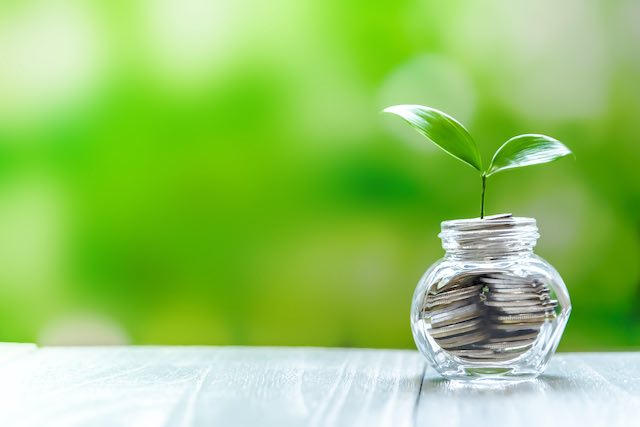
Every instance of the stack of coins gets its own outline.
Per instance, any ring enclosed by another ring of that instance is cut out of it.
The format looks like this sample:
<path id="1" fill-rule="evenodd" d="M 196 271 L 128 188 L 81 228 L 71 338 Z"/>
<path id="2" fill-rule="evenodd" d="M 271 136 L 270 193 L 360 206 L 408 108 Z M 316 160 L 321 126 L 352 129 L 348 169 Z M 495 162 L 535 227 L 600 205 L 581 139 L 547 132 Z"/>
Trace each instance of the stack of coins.
<path id="1" fill-rule="evenodd" d="M 484 303 L 487 308 L 487 315 L 488 325 L 491 331 L 491 337 L 487 343 L 482 346 L 486 349 L 492 349 L 497 356 L 509 358 L 517 356 L 527 351 L 534 343 L 544 322 L 555 318 L 556 314 L 557 301 L 551 300 L 549 288 L 540 280 L 534 277 L 521 277 L 505 273 L 491 273 L 481 277 L 479 281 L 486 285 L 485 292 L 486 299 Z"/>
<path id="2" fill-rule="evenodd" d="M 489 337 L 489 330 L 485 321 L 485 308 L 482 297 L 484 285 L 477 280 L 477 276 L 464 274 L 457 276 L 440 286 L 436 286 L 425 296 L 422 313 L 423 318 L 428 318 L 431 325 L 430 334 L 444 350 L 465 349 L 473 344 L 485 342 Z"/>
<path id="3" fill-rule="evenodd" d="M 543 323 L 554 318 L 557 301 L 551 300 L 549 288 L 540 280 L 534 277 L 521 277 L 505 272 L 493 271 L 489 272 L 467 273 L 456 276 L 445 283 L 436 285 L 426 294 L 423 302 L 422 317 L 430 323 L 429 333 L 439 346 L 451 354 L 467 360 L 484 362 L 509 360 L 519 356 L 531 348 L 537 338 Z"/>

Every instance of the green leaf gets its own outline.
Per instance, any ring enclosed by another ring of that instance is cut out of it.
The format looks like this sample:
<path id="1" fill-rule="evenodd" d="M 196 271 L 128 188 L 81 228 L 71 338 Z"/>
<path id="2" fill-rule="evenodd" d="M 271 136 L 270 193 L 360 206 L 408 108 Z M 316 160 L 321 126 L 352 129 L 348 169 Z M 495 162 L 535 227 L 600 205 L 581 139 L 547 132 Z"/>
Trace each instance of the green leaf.
<path id="1" fill-rule="evenodd" d="M 467 130 L 458 122 L 447 114 L 435 109 L 418 105 L 397 105 L 386 108 L 384 112 L 398 115 L 406 121 L 420 133 L 426 137 L 450 155 L 462 161 L 482 173 L 482 164 L 480 155 L 475 142 Z"/>
<path id="2" fill-rule="evenodd" d="M 535 134 L 526 134 L 513 137 L 506 142 L 496 151 L 486 175 L 488 176 L 503 170 L 544 163 L 550 162 L 573 153 L 563 144 L 555 139 L 548 136 Z"/>

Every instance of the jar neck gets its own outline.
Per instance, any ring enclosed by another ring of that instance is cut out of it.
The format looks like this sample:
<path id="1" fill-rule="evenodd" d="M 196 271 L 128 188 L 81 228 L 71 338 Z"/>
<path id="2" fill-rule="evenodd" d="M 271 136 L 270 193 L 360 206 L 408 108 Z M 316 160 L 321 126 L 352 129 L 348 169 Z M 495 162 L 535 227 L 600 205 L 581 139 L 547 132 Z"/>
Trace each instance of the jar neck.
<path id="1" fill-rule="evenodd" d="M 489 217 L 446 221 L 441 223 L 441 231 L 440 235 L 446 258 L 450 259 L 476 261 L 498 261 L 528 256 L 532 255 L 539 235 L 535 219 L 522 217 L 514 217 L 508 214 Z"/>

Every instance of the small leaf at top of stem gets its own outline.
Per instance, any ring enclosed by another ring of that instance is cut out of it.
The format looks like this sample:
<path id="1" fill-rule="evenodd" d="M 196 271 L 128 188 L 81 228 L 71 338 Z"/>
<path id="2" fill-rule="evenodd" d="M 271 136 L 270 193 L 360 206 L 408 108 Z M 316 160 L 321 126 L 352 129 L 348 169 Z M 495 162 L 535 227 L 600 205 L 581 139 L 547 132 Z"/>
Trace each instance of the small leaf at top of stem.
<path id="1" fill-rule="evenodd" d="M 549 136 L 534 134 L 526 134 L 511 138 L 500 147 L 496 152 L 487 171 L 487 176 L 490 176 L 498 172 L 509 169 L 544 163 L 550 162 L 568 155 L 573 154 L 569 148 L 557 140 Z"/>
<path id="2" fill-rule="evenodd" d="M 481 173 L 483 171 L 481 158 L 476 143 L 464 126 L 445 113 L 432 108 L 418 105 L 397 105 L 386 108 L 384 112 L 397 115 L 405 120 L 420 133 L 426 137 L 450 155 L 469 165 Z"/>

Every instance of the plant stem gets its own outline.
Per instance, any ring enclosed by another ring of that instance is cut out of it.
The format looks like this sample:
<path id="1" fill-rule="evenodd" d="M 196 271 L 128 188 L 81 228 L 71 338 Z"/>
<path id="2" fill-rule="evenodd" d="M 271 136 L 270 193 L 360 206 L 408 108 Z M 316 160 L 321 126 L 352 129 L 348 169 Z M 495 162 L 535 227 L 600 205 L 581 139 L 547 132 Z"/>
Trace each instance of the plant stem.
<path id="1" fill-rule="evenodd" d="M 482 183 L 481 202 L 481 209 L 480 218 L 483 219 L 484 215 L 485 192 L 486 190 L 486 175 L 484 172 L 482 175 Z"/>

